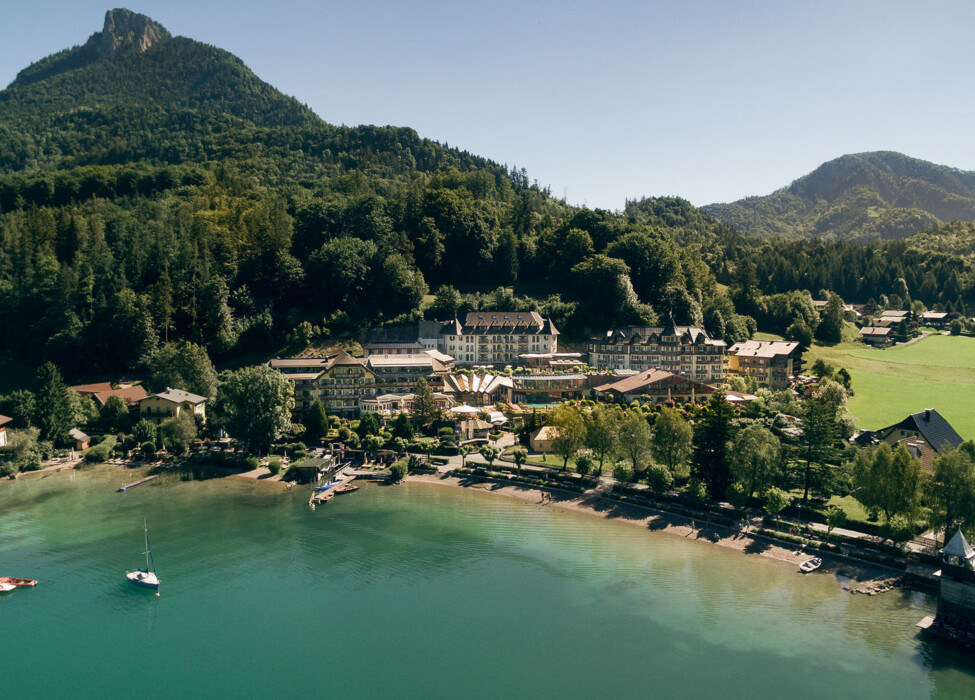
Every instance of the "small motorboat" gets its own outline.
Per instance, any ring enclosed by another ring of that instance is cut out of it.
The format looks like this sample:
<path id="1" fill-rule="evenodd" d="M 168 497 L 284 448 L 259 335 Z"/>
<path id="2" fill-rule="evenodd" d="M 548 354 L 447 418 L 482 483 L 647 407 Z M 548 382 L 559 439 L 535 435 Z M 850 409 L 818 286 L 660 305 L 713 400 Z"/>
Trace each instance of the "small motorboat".
<path id="1" fill-rule="evenodd" d="M 12 585 L 16 587 L 22 586 L 29 587 L 36 586 L 38 582 L 35 580 L 22 578 L 8 577 L 0 577 L 0 583 Z"/>
<path id="2" fill-rule="evenodd" d="M 0 593 L 8 592 L 15 590 L 16 586 L 8 583 L 0 583 Z"/>
<path id="3" fill-rule="evenodd" d="M 323 485 L 314 487 L 313 490 L 316 491 L 325 491 L 334 487 L 340 483 L 339 481 L 334 481 Z"/>
<path id="4" fill-rule="evenodd" d="M 822 564 L 822 558 L 814 557 L 800 563 L 799 568 L 802 573 L 809 573 L 818 569 Z"/>

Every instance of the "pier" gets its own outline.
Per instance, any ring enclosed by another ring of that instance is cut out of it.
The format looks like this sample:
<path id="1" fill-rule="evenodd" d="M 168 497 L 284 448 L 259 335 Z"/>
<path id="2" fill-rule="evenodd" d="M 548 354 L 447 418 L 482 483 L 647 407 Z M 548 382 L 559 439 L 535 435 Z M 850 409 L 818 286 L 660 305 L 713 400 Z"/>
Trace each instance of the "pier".
<path id="1" fill-rule="evenodd" d="M 309 500 L 309 504 L 313 509 L 316 505 L 328 503 L 336 494 L 349 492 L 357 490 L 359 487 L 352 484 L 356 476 L 343 471 L 341 475 L 336 475 L 336 484 L 327 490 L 320 491 L 314 490 Z"/>
<path id="2" fill-rule="evenodd" d="M 144 484 L 153 480 L 157 478 L 159 474 L 154 474 L 156 475 L 151 475 L 125 485 L 119 487 L 118 490 L 120 492 L 124 492 L 131 489 Z"/>

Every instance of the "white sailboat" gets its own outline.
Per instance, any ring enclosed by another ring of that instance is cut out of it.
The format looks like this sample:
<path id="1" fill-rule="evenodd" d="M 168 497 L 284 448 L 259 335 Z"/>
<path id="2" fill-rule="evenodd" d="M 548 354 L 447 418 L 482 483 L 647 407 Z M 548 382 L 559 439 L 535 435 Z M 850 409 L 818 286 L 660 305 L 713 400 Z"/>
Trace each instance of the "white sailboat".
<path id="1" fill-rule="evenodd" d="M 127 579 L 133 583 L 139 586 L 152 589 L 158 589 L 160 583 L 156 573 L 154 560 L 148 538 L 148 533 L 147 524 L 144 519 L 146 555 L 146 568 L 126 573 Z"/>

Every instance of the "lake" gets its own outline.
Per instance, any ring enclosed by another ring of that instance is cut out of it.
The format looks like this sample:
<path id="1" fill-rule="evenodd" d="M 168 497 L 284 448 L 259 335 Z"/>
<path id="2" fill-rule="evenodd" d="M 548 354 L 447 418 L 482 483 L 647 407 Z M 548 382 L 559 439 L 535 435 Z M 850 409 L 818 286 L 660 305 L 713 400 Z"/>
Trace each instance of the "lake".
<path id="1" fill-rule="evenodd" d="M 38 587 L 0 595 L 0 629 L 6 642 L 0 658 L 1 686 L 9 697 L 278 697 L 283 696 L 473 698 L 520 697 L 975 698 L 975 656 L 919 638 L 914 623 L 934 609 L 930 596 L 902 590 L 875 597 L 850 595 L 829 575 L 800 576 L 790 565 L 632 526 L 493 495 L 431 484 L 372 485 L 310 511 L 307 487 L 284 493 L 276 486 L 233 479 L 181 483 L 168 476 L 124 494 L 114 490 L 135 476 L 120 468 L 66 472 L 0 483 L 0 574 L 40 579 Z M 161 584 L 160 597 L 129 585 L 123 574 L 144 563 L 142 519 L 147 518 Z"/>

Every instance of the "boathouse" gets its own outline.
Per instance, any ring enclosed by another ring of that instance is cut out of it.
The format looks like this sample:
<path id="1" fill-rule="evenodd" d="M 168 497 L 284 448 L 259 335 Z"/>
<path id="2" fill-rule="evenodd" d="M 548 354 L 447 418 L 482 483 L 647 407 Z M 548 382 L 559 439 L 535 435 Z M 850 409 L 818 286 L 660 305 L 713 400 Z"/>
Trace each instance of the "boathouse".
<path id="1" fill-rule="evenodd" d="M 975 646 L 975 552 L 960 529 L 941 551 L 942 569 L 935 575 L 939 577 L 939 588 L 937 612 L 936 616 L 924 618 L 918 625 L 922 629 L 937 636 Z"/>

